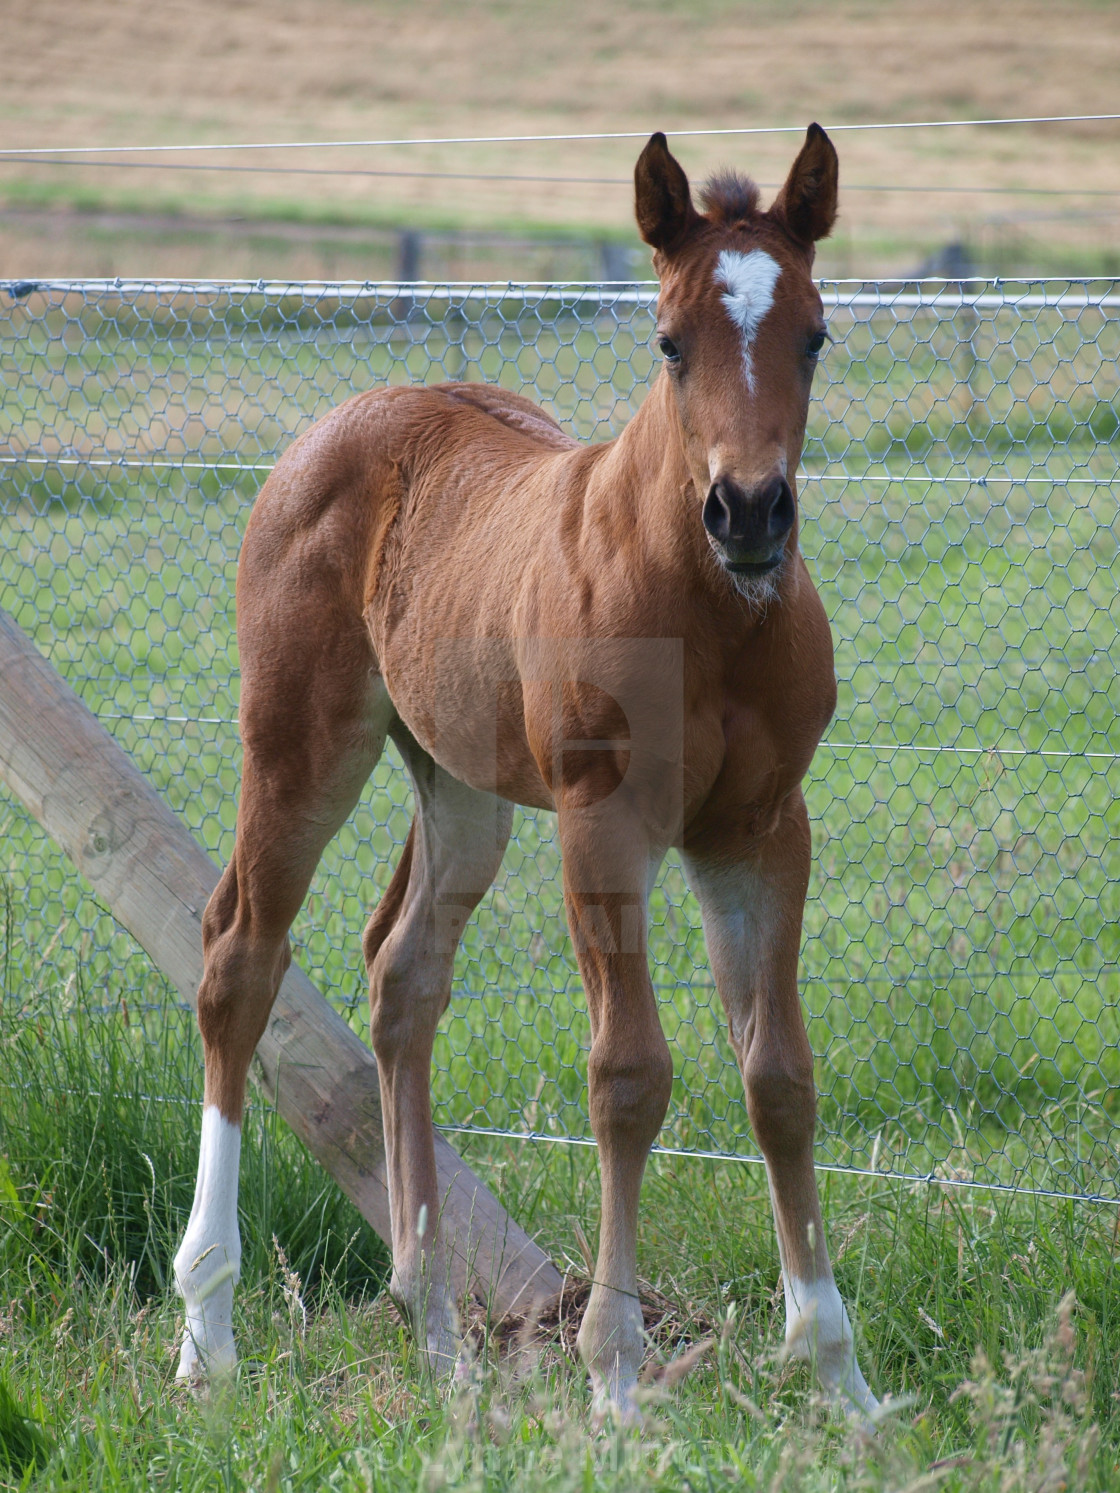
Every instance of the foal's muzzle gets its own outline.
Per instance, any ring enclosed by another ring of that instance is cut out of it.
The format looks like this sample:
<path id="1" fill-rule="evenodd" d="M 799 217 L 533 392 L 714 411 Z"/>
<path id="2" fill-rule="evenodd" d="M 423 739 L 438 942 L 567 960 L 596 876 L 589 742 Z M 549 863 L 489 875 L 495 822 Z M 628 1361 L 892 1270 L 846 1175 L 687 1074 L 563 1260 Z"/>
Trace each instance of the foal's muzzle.
<path id="1" fill-rule="evenodd" d="M 784 545 L 795 519 L 795 504 L 791 488 L 784 476 L 775 475 L 753 490 L 746 490 L 729 478 L 718 478 L 711 486 L 703 508 L 703 523 L 726 568 L 735 574 L 760 575 L 776 568 L 784 558 Z"/>

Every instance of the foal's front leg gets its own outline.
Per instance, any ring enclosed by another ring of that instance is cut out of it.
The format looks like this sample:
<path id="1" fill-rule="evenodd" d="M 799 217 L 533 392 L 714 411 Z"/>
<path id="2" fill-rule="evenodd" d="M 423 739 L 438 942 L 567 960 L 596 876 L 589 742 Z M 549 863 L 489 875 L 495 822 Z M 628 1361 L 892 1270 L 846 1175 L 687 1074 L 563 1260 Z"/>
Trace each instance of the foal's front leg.
<path id="1" fill-rule="evenodd" d="M 729 1019 L 730 1039 L 742 1072 L 750 1121 L 766 1162 L 784 1281 L 787 1347 L 794 1356 L 813 1362 L 823 1388 L 857 1414 L 870 1414 L 878 1407 L 856 1361 L 851 1324 L 832 1276 L 812 1159 L 816 1109 L 812 1059 L 796 983 L 803 909 L 808 882 L 811 847 L 809 823 L 802 794 L 798 789 L 787 801 L 776 829 L 762 840 L 744 838 L 731 824 L 705 835 L 702 849 L 692 848 L 685 859 L 689 878 L 700 903 L 708 950 L 717 987 Z"/>
<path id="2" fill-rule="evenodd" d="M 649 852 L 641 825 L 609 808 L 598 814 L 591 809 L 561 812 L 559 822 L 569 923 L 588 1000 L 593 1042 L 588 1061 L 590 1117 L 599 1152 L 602 1198 L 599 1250 L 590 1297 L 578 1337 L 578 1348 L 591 1376 L 596 1419 L 613 1409 L 626 1421 L 637 1418 L 634 1394 L 644 1346 L 643 1321 L 637 1285 L 637 1228 L 640 1190 L 648 1154 L 663 1122 L 671 1092 L 673 1065 L 660 1023 L 649 973 L 646 946 L 646 889 L 658 859 Z"/>

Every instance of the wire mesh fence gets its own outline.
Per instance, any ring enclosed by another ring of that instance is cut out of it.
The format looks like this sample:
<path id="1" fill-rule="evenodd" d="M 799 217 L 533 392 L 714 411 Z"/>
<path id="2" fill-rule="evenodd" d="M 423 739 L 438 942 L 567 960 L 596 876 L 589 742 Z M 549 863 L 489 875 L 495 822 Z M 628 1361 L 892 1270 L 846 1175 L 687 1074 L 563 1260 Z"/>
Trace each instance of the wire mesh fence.
<path id="1" fill-rule="evenodd" d="M 816 848 L 802 960 L 802 993 L 818 1067 L 821 1164 L 1120 1198 L 1113 1124 L 1120 1106 L 1118 841 L 1120 494 L 1120 288 L 1109 282 L 825 284 L 832 344 L 818 372 L 801 480 L 802 547 L 833 622 L 840 706 L 806 784 Z M 239 773 L 233 580 L 243 524 L 272 460 L 314 417 L 375 382 L 490 379 L 534 397 L 584 439 L 609 438 L 637 407 L 652 377 L 653 286 L 120 283 L 115 281 L 0 284 L 0 598 L 219 860 L 230 853 Z M 436 1121 L 451 1128 L 586 1141 L 587 1020 L 565 928 L 551 815 L 520 811 L 500 877 L 464 937 L 435 1060 Z M 46 999 L 156 1023 L 174 999 L 159 975 L 15 802 L 0 797 L 0 980 L 9 1011 Z M 671 860 L 653 897 L 651 965 L 677 1073 L 662 1145 L 682 1152 L 751 1157 L 754 1149 L 690 894 Z M 390 751 L 324 862 L 292 935 L 296 956 L 335 1005 L 365 1020 L 360 929 L 388 878 L 411 817 L 408 781 Z"/>

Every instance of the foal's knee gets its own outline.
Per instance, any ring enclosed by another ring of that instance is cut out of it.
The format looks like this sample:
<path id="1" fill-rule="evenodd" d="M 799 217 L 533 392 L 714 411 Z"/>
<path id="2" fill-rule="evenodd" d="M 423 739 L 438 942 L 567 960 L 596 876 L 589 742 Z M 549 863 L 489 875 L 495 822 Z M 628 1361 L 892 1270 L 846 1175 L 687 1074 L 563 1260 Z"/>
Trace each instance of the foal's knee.
<path id="1" fill-rule="evenodd" d="M 590 1117 L 596 1133 L 606 1128 L 617 1137 L 626 1136 L 645 1148 L 653 1143 L 662 1125 L 670 1101 L 673 1077 L 672 1058 L 663 1036 L 658 1032 L 660 1040 L 652 1039 L 642 1045 L 597 1039 L 592 1047 L 588 1062 Z"/>
<path id="2" fill-rule="evenodd" d="M 811 1146 L 815 1127 L 816 1105 L 812 1060 L 808 1053 L 794 1055 L 755 1049 L 748 1053 L 742 1068 L 749 1118 L 761 1149 L 769 1160 L 781 1159 L 782 1155 L 802 1151 L 806 1145 Z"/>

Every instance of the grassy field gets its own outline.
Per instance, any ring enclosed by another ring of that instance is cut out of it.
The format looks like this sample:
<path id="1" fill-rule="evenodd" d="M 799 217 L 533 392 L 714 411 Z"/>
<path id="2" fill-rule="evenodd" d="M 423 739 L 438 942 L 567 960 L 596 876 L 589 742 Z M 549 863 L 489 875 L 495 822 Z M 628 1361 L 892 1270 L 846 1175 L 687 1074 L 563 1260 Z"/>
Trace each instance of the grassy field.
<path id="1" fill-rule="evenodd" d="M 180 1317 L 167 1288 L 168 1261 L 190 1205 L 199 1089 L 196 1044 L 184 1017 L 89 1019 L 82 976 L 65 992 L 9 967 L 21 990 L 20 1010 L 0 1003 L 0 1050 L 10 1082 L 0 1089 L 0 1487 L 13 1489 L 434 1490 L 666 1490 L 969 1490 L 1112 1489 L 1120 1472 L 1120 1422 L 1114 1390 L 1120 1335 L 1115 1304 L 1116 1208 L 843 1177 L 822 1178 L 838 1279 L 852 1306 L 868 1378 L 898 1401 L 874 1440 L 842 1424 L 814 1401 L 804 1369 L 781 1363 L 780 1288 L 764 1179 L 754 1166 L 655 1157 L 646 1184 L 640 1265 L 650 1337 L 643 1434 L 590 1434 L 584 1375 L 569 1355 L 573 1324 L 541 1331 L 528 1358 L 481 1339 L 473 1378 L 450 1401 L 428 1384 L 384 1291 L 385 1258 L 357 1217 L 268 1110 L 250 1109 L 243 1152 L 243 1284 L 237 1310 L 244 1362 L 236 1386 L 208 1397 L 173 1385 Z M 598 1202 L 593 1153 L 478 1139 L 463 1142 L 472 1163 L 567 1270 L 575 1296 L 586 1283 L 581 1238 L 595 1235 Z M 708 1344 L 686 1376 L 680 1356 Z"/>
<path id="2" fill-rule="evenodd" d="M 655 1384 L 644 1438 L 588 1437 L 582 1379 L 556 1344 L 521 1383 L 495 1348 L 462 1400 L 448 1407 L 425 1385 L 383 1294 L 384 1258 L 350 1209 L 264 1109 L 254 1109 L 246 1151 L 243 1337 L 256 1366 L 231 1397 L 198 1401 L 170 1384 L 176 1308 L 166 1295 L 166 1262 L 190 1201 L 200 1069 L 192 1026 L 158 976 L 17 808 L 0 805 L 0 1441 L 12 1486 L 311 1488 L 1060 1487 L 1114 1484 L 1120 1441 L 1113 1391 L 1120 1336 L 1110 1308 L 1116 1208 L 823 1172 L 841 1285 L 858 1308 L 869 1374 L 878 1388 L 913 1396 L 872 1447 L 822 1416 L 799 1373 L 778 1364 L 777 1267 L 761 1174 L 745 1164 L 663 1154 L 651 1171 L 641 1269 L 667 1320 L 651 1342 L 652 1364 L 713 1335 L 709 1356 L 672 1392 Z M 1115 853 L 1118 559 L 1116 323 L 1099 311 L 865 313 L 836 306 L 805 456 L 803 545 L 833 620 L 842 703 L 808 784 L 817 850 L 803 961 L 803 993 L 819 1065 L 822 1163 L 1116 1196 L 1115 1108 L 1120 1042 L 1110 984 L 1120 949 Z M 639 400 L 651 373 L 646 310 L 600 311 L 552 292 L 540 304 L 485 311 L 467 301 L 404 321 L 382 306 L 247 295 L 54 298 L 39 292 L 10 305 L 0 338 L 0 434 L 19 461 L 0 469 L 0 599 L 79 690 L 213 854 L 229 854 L 238 776 L 232 574 L 241 531 L 263 474 L 224 466 L 263 464 L 315 414 L 379 378 L 489 377 L 538 394 L 584 437 L 605 436 Z M 437 1058 L 437 1115 L 444 1124 L 586 1138 L 586 1021 L 562 918 L 549 816 L 522 816 L 499 880 L 467 933 Z M 694 906 L 671 864 L 654 899 L 653 969 L 678 1067 L 665 1147 L 751 1154 L 738 1077 L 727 1058 Z M 388 757 L 324 866 L 295 931 L 296 955 L 332 999 L 364 1025 L 358 933 L 408 826 L 408 790 Z M 463 1135 L 459 1141 L 516 1213 L 579 1278 L 597 1207 L 592 1151 Z"/>
<path id="3" fill-rule="evenodd" d="M 155 9 L 134 0 L 9 0 L 5 16 L 21 43 L 0 55 L 0 144 L 10 147 L 474 136 L 745 127 L 1056 115 L 1114 112 L 1120 33 L 1116 7 L 1105 0 L 994 0 L 981 7 L 959 0 L 800 0 L 795 6 L 770 0 L 619 0 L 607 7 L 584 0 L 536 0 L 530 16 L 508 0 L 464 6 L 431 0 L 418 10 L 397 0 L 320 0 L 312 11 L 291 1 L 244 0 L 236 6 L 193 0 Z M 331 223 L 634 237 L 630 178 L 639 142 L 622 140 L 225 155 L 228 172 L 198 171 L 198 158 L 180 156 L 154 167 L 140 155 L 117 167 L 36 162 L 0 163 L 0 203 L 28 211 L 0 219 L 0 275 L 93 274 L 231 275 L 287 274 L 383 274 L 330 234 Z M 844 209 L 837 233 L 822 249 L 824 274 L 898 273 L 951 241 L 964 241 L 993 272 L 1116 273 L 1116 124 L 1105 121 L 1057 126 L 840 134 Z M 769 192 L 785 178 L 796 137 L 781 134 L 737 141 L 680 137 L 673 144 L 696 179 L 727 163 L 750 170 Z M 316 244 L 242 237 L 254 219 L 328 225 Z M 115 229 L 104 215 L 116 210 L 138 215 Z M 527 273 L 508 263 L 501 276 Z"/>

